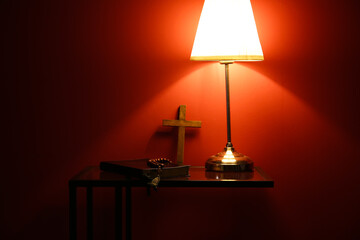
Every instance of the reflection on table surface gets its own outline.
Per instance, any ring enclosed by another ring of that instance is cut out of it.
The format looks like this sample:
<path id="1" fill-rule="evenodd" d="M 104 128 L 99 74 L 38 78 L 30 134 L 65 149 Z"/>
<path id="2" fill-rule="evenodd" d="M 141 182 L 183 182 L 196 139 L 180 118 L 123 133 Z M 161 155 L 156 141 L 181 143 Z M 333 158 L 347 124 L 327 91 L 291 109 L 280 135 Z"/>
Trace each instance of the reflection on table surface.
<path id="1" fill-rule="evenodd" d="M 161 181 L 257 181 L 272 180 L 264 174 L 260 168 L 256 167 L 255 168 L 254 172 L 218 172 L 206 171 L 204 167 L 192 166 L 189 171 L 189 176 L 184 177 L 168 178 L 162 178 Z M 109 172 L 102 171 L 96 166 L 92 166 L 86 168 L 77 175 L 70 180 L 77 181 L 105 181 L 109 180 L 122 181 L 133 181 L 139 178 L 130 177 L 120 174 Z"/>

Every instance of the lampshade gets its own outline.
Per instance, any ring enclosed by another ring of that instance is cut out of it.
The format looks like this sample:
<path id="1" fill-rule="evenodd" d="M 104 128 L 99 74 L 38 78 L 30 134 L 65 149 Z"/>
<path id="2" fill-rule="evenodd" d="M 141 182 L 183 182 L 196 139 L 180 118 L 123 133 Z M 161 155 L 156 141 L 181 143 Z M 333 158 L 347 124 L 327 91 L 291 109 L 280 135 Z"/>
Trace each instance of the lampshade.
<path id="1" fill-rule="evenodd" d="M 264 58 L 256 27 L 251 5 L 250 0 L 205 0 L 198 25 L 190 60 L 211 61 L 248 61 L 263 60 Z"/>

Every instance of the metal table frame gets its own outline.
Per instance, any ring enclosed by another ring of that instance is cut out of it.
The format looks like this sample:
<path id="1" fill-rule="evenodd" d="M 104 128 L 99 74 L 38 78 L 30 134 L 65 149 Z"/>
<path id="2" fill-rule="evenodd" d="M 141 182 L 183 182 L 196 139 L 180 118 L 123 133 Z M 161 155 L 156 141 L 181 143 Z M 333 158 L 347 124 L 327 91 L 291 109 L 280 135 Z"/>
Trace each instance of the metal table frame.
<path id="1" fill-rule="evenodd" d="M 146 187 L 146 181 L 136 178 L 130 178 L 123 175 L 100 171 L 99 167 L 91 166 L 86 168 L 69 180 L 69 230 L 70 240 L 77 240 L 77 188 L 82 187 L 86 187 L 86 236 L 87 240 L 93 240 L 93 187 L 111 187 L 115 188 L 115 239 L 120 240 L 123 235 L 123 221 L 122 217 L 124 213 L 123 208 L 123 188 L 125 188 L 125 236 L 126 240 L 131 240 L 132 236 L 131 215 L 131 195 L 132 187 Z M 190 167 L 190 177 L 186 177 L 166 179 L 162 179 L 159 185 L 160 188 L 165 187 L 235 187 L 270 188 L 274 186 L 274 181 L 259 167 L 255 167 L 255 171 L 250 176 L 245 173 L 236 175 L 232 181 L 221 179 L 223 177 L 209 178 L 206 174 L 204 167 Z"/>

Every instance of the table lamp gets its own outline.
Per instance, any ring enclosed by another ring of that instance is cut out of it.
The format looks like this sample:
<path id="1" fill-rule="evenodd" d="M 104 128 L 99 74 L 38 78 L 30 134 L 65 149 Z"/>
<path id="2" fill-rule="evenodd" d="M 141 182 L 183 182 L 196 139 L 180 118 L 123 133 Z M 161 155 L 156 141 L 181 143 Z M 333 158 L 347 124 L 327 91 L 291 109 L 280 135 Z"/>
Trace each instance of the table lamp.
<path id="1" fill-rule="evenodd" d="M 231 171 L 235 172 L 239 172 L 253 171 L 253 161 L 248 157 L 243 154 L 236 152 L 231 141 L 230 107 L 229 84 L 229 65 L 236 61 L 260 61 L 264 59 L 262 50 L 257 31 L 250 0 L 205 0 L 199 22 L 191 54 L 191 60 L 200 61 L 218 61 L 225 66 L 226 96 L 227 124 L 227 142 L 224 151 L 218 153 L 210 157 L 205 164 L 206 170 L 210 171 L 225 172 Z"/>

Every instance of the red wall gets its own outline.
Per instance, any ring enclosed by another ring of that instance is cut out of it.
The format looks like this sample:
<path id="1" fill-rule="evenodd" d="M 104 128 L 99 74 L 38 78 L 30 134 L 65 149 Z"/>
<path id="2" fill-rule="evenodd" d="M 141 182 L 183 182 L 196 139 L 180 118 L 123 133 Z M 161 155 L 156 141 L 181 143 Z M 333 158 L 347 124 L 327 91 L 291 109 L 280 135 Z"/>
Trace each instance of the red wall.
<path id="1" fill-rule="evenodd" d="M 219 63 L 191 62 L 189 59 L 203 0 L 155 0 L 123 1 L 107 0 L 49 1 L 45 0 L 23 1 L 2 0 L 0 4 L 1 44 L 1 74 L 4 109 L 4 150 L 2 155 L 1 206 L 1 239 L 66 239 L 68 232 L 68 204 L 67 181 L 85 166 L 95 165 L 104 160 L 167 156 L 174 159 L 176 152 L 176 131 L 161 127 L 162 119 L 173 119 L 180 104 L 187 104 L 187 120 L 202 120 L 202 129 L 186 130 L 185 163 L 193 165 L 203 165 L 207 158 L 225 147 L 226 137 L 224 69 Z M 265 58 L 263 62 L 241 64 L 237 63 L 230 67 L 233 142 L 237 150 L 248 155 L 275 180 L 275 189 L 161 189 L 149 198 L 142 188 L 134 191 L 133 239 L 240 239 L 359 239 L 359 160 L 359 68 L 358 63 L 360 35 L 358 29 L 360 22 L 355 1 L 253 0 L 252 3 Z M 111 189 L 95 189 L 96 238 L 112 239 L 113 193 Z M 84 239 L 84 217 L 80 217 L 80 237 Z M 84 213 L 84 198 L 80 190 L 80 213 Z"/>

